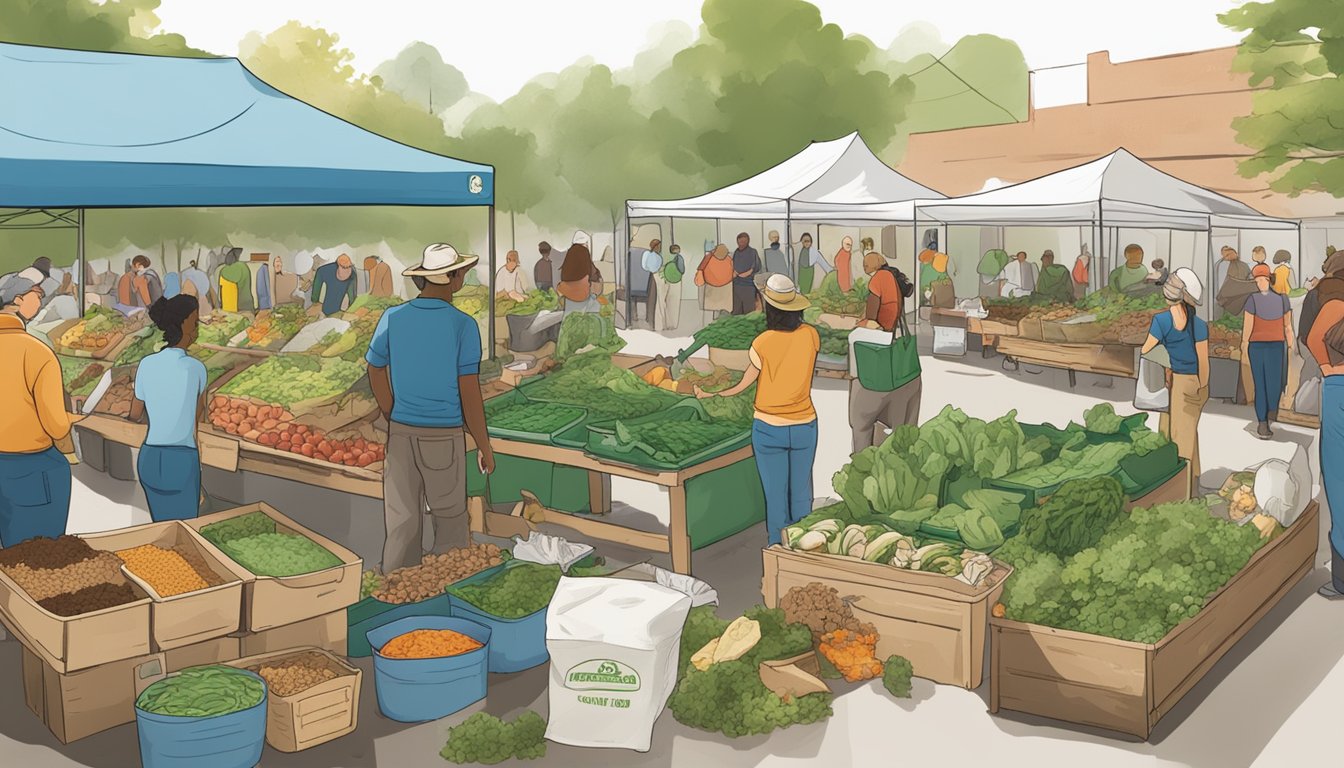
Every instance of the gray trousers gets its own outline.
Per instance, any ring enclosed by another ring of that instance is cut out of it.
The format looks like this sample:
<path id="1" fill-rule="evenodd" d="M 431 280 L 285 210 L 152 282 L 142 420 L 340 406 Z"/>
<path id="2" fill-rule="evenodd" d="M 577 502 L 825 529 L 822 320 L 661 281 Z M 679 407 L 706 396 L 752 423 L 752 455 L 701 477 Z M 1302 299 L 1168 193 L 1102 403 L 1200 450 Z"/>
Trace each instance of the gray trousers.
<path id="1" fill-rule="evenodd" d="M 386 533 L 382 564 L 384 574 L 399 568 L 417 565 L 421 562 L 424 517 L 427 513 L 433 517 L 434 537 L 433 551 L 437 553 L 470 544 L 470 536 L 466 488 L 466 440 L 463 428 L 432 428 L 411 426 L 390 422 L 384 469 L 383 487 Z"/>
<path id="2" fill-rule="evenodd" d="M 851 380 L 849 395 L 849 419 L 852 432 L 852 452 L 856 453 L 865 448 L 881 443 L 885 436 L 877 429 L 878 423 L 890 429 L 903 425 L 918 425 L 922 391 L 922 377 L 917 377 L 912 381 L 895 390 L 888 392 L 871 391 L 862 387 L 858 379 Z"/>

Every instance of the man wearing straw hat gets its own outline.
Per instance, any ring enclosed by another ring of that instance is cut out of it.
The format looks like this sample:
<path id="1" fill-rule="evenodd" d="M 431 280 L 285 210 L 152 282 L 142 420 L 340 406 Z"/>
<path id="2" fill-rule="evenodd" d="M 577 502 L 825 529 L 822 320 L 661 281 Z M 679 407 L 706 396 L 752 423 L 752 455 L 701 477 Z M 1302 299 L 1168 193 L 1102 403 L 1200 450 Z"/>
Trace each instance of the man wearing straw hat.
<path id="1" fill-rule="evenodd" d="M 466 430 L 475 441 L 481 473 L 493 472 L 494 458 L 486 427 L 482 393 L 478 377 L 482 348 L 477 322 L 450 303 L 479 257 L 458 253 L 451 245 L 440 243 L 427 246 L 420 264 L 404 271 L 420 291 L 419 297 L 383 312 L 366 354 L 371 387 L 380 410 L 389 425 L 383 483 L 386 532 L 382 566 L 384 572 L 418 564 L 423 554 L 421 547 L 423 519 L 427 511 L 434 519 L 434 553 L 471 543 L 466 500 Z"/>

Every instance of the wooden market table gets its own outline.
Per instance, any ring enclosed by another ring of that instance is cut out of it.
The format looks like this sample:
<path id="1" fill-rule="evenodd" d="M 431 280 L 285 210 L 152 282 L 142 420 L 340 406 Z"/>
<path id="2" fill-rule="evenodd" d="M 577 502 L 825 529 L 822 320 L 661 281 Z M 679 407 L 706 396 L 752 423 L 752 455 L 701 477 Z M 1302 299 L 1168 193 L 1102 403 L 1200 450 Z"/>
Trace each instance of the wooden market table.
<path id="1" fill-rule="evenodd" d="M 1082 344 L 1039 341 L 1018 337 L 999 337 L 995 348 L 1002 354 L 1020 362 L 1069 371 L 1070 385 L 1076 384 L 1076 372 L 1082 372 L 1130 378 L 1137 378 L 1136 347 L 1117 344 Z"/>

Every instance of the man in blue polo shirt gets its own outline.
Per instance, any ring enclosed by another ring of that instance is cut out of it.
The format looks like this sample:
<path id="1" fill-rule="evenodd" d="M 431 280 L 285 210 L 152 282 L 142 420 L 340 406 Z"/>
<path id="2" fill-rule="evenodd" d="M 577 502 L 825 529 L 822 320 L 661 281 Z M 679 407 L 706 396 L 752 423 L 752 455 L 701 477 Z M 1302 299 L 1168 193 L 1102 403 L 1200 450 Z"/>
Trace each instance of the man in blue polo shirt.
<path id="1" fill-rule="evenodd" d="M 471 543 L 466 498 L 466 430 L 477 445 L 479 466 L 484 474 L 494 470 L 494 458 L 486 428 L 483 398 L 478 376 L 482 348 L 477 322 L 450 303 L 479 258 L 459 253 L 449 244 L 432 244 L 425 249 L 421 265 L 404 271 L 421 291 L 418 298 L 384 311 L 366 354 L 370 383 L 379 408 L 389 425 L 383 481 L 386 534 L 382 565 L 383 573 L 421 563 L 422 522 L 426 510 L 434 517 L 434 553 Z"/>

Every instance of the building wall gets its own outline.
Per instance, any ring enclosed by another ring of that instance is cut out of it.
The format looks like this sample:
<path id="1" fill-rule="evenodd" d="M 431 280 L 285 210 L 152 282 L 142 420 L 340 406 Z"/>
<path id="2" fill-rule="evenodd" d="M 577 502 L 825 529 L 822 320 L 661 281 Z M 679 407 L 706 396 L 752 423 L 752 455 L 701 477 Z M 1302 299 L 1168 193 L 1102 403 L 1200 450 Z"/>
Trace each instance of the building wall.
<path id="1" fill-rule="evenodd" d="M 1104 51 L 1088 57 L 1088 103 L 1032 110 L 1027 122 L 911 135 L 901 173 L 952 196 L 979 192 L 990 177 L 1014 184 L 1075 166 L 1124 147 L 1162 171 L 1239 200 L 1267 214 L 1288 217 L 1329 217 L 1344 213 L 1344 201 L 1322 194 L 1306 194 L 1296 198 L 1270 192 L 1264 178 L 1248 179 L 1237 174 L 1237 163 L 1251 154 L 1251 150 L 1237 142 L 1231 121 L 1250 112 L 1254 93 L 1245 75 L 1231 71 L 1235 48 L 1225 48 L 1115 64 Z"/>

